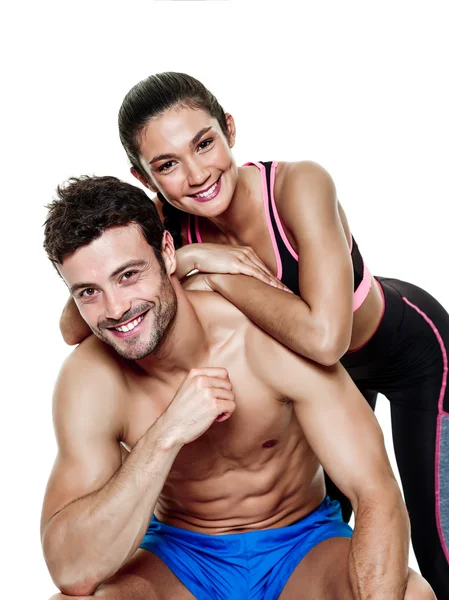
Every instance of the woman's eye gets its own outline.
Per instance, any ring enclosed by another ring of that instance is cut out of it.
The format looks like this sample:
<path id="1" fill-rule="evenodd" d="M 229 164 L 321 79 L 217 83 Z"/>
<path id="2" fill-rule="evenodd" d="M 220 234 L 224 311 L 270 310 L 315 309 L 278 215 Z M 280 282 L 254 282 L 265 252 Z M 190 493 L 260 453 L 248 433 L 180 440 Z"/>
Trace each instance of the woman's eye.
<path id="1" fill-rule="evenodd" d="M 167 171 L 168 170 L 174 165 L 174 161 L 170 161 L 166 163 L 165 163 L 161 166 L 158 169 L 159 172 Z"/>
<path id="2" fill-rule="evenodd" d="M 208 147 L 212 142 L 214 140 L 210 139 L 209 139 L 201 141 L 198 145 L 198 149 L 204 149 Z"/>

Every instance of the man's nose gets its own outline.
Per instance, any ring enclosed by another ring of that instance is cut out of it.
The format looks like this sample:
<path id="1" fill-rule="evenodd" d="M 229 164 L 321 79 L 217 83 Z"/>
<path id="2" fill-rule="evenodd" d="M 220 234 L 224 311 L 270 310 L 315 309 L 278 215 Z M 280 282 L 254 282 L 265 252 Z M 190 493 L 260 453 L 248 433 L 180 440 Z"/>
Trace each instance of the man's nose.
<path id="1" fill-rule="evenodd" d="M 111 293 L 107 295 L 106 302 L 106 317 L 117 321 L 120 320 L 123 315 L 130 310 L 131 306 L 131 300 L 125 297 L 122 297 L 121 294 L 115 293 L 116 294 Z"/>

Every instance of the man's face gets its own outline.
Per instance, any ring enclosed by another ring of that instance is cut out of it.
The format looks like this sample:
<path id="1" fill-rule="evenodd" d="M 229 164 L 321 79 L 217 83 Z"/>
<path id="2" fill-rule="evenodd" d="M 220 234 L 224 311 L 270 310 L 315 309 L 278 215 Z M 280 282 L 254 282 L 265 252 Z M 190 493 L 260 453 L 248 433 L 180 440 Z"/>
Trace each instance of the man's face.
<path id="1" fill-rule="evenodd" d="M 167 271 L 158 261 L 153 250 L 146 241 L 138 226 L 132 224 L 127 226 L 111 228 L 106 231 L 97 239 L 65 259 L 59 269 L 70 290 L 82 316 L 97 337 L 109 344 L 124 358 L 135 360 L 144 358 L 156 348 L 176 314 L 177 300 Z M 163 250 L 164 262 L 170 274 L 174 272 L 175 264 L 170 248 Z"/>

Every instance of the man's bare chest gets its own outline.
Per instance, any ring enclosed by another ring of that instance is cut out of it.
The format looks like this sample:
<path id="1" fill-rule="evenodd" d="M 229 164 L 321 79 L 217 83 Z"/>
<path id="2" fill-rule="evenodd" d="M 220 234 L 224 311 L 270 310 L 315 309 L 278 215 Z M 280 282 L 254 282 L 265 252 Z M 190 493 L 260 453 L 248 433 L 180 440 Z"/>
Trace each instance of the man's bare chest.
<path id="1" fill-rule="evenodd" d="M 178 471 L 185 477 L 187 471 L 192 471 L 192 476 L 202 478 L 206 472 L 210 470 L 242 467 L 247 468 L 269 456 L 274 450 L 279 451 L 289 438 L 292 428 L 296 430 L 298 426 L 291 405 L 287 400 L 280 398 L 270 389 L 240 360 L 230 360 L 226 365 L 235 395 L 236 409 L 228 420 L 214 423 L 200 438 L 182 448 L 173 464 L 172 475 L 175 476 Z M 168 407 L 182 382 L 182 377 L 178 380 L 164 385 L 143 379 L 134 383 L 131 399 L 127 408 L 123 441 L 130 450 L 140 438 L 156 420 Z"/>

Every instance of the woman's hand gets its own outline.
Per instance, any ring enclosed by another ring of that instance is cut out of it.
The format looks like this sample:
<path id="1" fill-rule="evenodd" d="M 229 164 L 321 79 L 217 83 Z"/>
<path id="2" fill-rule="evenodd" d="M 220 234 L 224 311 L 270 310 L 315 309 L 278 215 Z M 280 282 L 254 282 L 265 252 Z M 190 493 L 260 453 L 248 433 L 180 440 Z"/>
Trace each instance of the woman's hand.
<path id="1" fill-rule="evenodd" d="M 290 292 L 269 270 L 249 246 L 237 246 L 207 243 L 186 246 L 177 251 L 178 268 L 177 275 L 181 278 L 194 269 L 201 273 L 241 274 L 256 278 L 265 283 Z"/>
<path id="2" fill-rule="evenodd" d="M 228 275 L 200 273 L 196 270 L 183 279 L 182 284 L 184 290 L 193 291 L 215 291 L 221 293 L 220 281 Z M 272 280 L 265 282 L 274 287 L 292 293 L 286 286 L 271 275 Z"/>
<path id="3" fill-rule="evenodd" d="M 210 276 L 207 274 L 202 274 L 196 270 L 190 274 L 183 279 L 182 282 L 183 289 L 189 291 L 214 291 L 210 281 Z"/>

